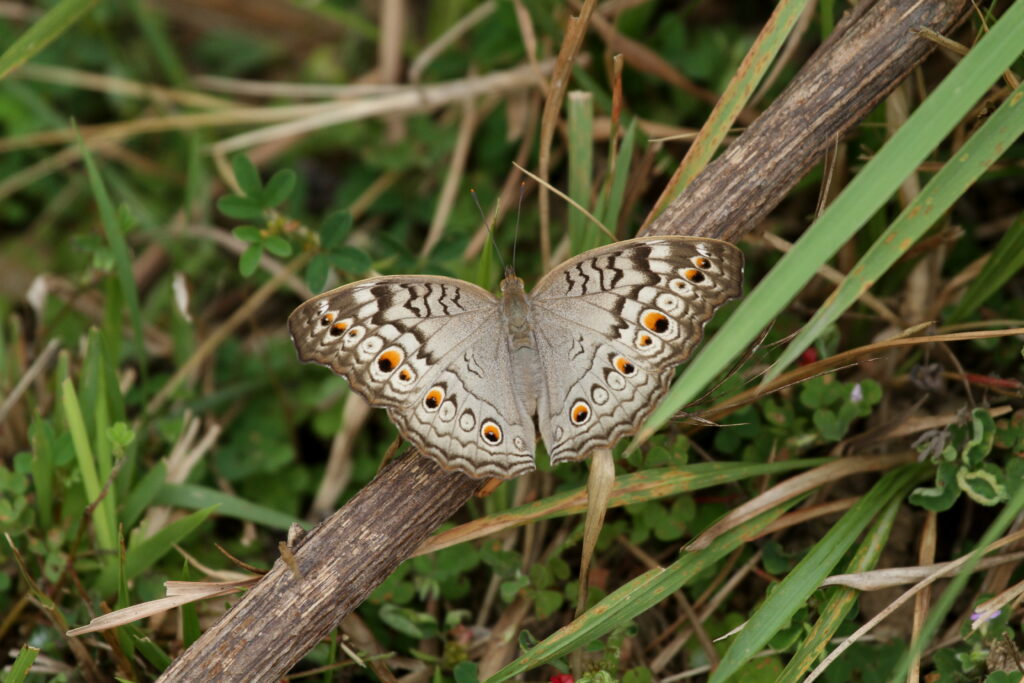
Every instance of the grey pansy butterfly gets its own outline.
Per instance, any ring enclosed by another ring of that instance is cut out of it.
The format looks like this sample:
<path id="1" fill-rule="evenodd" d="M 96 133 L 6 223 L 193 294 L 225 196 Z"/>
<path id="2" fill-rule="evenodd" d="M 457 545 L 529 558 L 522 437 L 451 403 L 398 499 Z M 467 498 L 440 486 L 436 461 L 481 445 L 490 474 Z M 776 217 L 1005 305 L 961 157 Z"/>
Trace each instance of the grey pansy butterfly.
<path id="1" fill-rule="evenodd" d="M 584 458 L 597 448 L 609 447 L 638 428 L 668 388 L 675 366 L 689 357 L 718 306 L 741 295 L 743 252 L 725 241 L 687 237 L 643 237 L 594 249 L 558 265 L 527 294 L 522 281 L 509 271 L 502 281 L 500 298 L 468 282 L 437 276 L 383 276 L 359 281 L 319 295 L 300 305 L 289 317 L 289 330 L 301 361 L 327 365 L 373 406 L 385 408 L 405 439 L 443 466 L 471 475 L 509 478 L 533 470 L 536 432 L 540 432 L 553 464 Z"/>

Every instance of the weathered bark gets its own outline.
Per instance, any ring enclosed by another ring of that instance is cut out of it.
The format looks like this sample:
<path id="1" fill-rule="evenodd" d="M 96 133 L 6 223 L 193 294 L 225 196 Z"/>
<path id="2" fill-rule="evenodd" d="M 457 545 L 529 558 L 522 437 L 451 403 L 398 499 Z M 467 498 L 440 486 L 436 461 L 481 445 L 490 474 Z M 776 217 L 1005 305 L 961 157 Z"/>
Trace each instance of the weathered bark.
<path id="1" fill-rule="evenodd" d="M 222 680 L 271 681 L 280 678 L 353 609 L 442 522 L 459 509 L 482 484 L 459 473 L 445 472 L 428 459 L 412 455 L 391 464 L 357 496 L 297 544 L 294 554 L 301 577 L 282 560 L 226 614 L 167 669 L 161 681 L 199 681 Z M 966 0 L 885 0 L 843 19 L 832 38 L 822 46 L 782 95 L 652 223 L 647 233 L 705 235 L 734 241 L 752 229 L 820 158 L 822 151 L 857 123 L 934 48 L 914 31 L 922 26 L 944 34 L 960 16 Z"/>

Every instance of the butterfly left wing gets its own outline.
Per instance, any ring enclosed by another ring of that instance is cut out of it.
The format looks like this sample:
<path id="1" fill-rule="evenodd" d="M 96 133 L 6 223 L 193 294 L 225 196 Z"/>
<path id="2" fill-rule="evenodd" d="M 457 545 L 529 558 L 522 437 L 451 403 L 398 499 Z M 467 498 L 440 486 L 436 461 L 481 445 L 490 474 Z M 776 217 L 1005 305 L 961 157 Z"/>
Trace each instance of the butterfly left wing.
<path id="1" fill-rule="evenodd" d="M 596 448 L 613 446 L 620 438 L 635 431 L 658 403 L 671 381 L 675 366 L 687 359 L 702 338 L 703 328 L 719 306 L 741 294 L 743 253 L 731 243 L 710 239 L 666 236 L 633 239 L 591 250 L 555 268 L 540 281 L 531 294 L 531 311 L 545 385 L 538 399 L 538 424 L 553 464 L 585 457 Z"/>
<path id="2" fill-rule="evenodd" d="M 513 392 L 511 362 L 501 332 L 497 299 L 483 288 L 451 278 L 427 276 L 385 276 L 356 282 L 312 298 L 295 309 L 287 323 L 300 360 L 324 365 L 348 380 L 353 390 L 363 396 L 371 406 L 385 408 L 405 439 L 447 469 L 456 469 L 475 477 L 487 476 L 510 477 L 534 468 L 535 425 Z"/>

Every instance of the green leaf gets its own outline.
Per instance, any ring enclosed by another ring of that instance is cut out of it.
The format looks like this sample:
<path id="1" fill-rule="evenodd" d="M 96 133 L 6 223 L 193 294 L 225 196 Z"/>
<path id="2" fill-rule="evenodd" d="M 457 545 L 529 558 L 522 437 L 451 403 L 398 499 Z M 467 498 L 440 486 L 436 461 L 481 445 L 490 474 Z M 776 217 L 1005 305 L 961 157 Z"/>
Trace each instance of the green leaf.
<path id="1" fill-rule="evenodd" d="M 938 466 L 935 477 L 935 485 L 931 487 L 919 487 L 913 490 L 908 499 L 911 504 L 935 512 L 942 512 L 950 509 L 959 497 L 960 490 L 956 483 L 957 464 L 949 462 L 943 462 Z"/>
<path id="2" fill-rule="evenodd" d="M 237 154 L 232 159 L 232 169 L 239 186 L 245 196 L 254 200 L 258 199 L 262 193 L 262 182 L 258 171 L 255 166 L 247 156 L 243 154 Z"/>
<path id="3" fill-rule="evenodd" d="M 61 0 L 30 27 L 0 55 L 0 80 L 4 79 L 15 69 L 31 58 L 69 29 L 95 4 L 97 0 Z"/>
<path id="4" fill-rule="evenodd" d="M 321 226 L 320 233 L 320 239 L 321 247 L 326 250 L 330 250 L 340 245 L 347 236 L 351 229 L 353 223 L 351 214 L 347 211 L 335 211 L 328 215 Z"/>
<path id="5" fill-rule="evenodd" d="M 285 238 L 279 235 L 273 235 L 264 240 L 263 245 L 266 250 L 275 256 L 282 258 L 288 258 L 293 252 L 293 247 Z"/>
<path id="6" fill-rule="evenodd" d="M 295 187 L 297 178 L 296 173 L 290 169 L 281 169 L 275 173 L 268 182 L 261 194 L 261 203 L 263 207 L 268 209 L 278 206 L 288 199 Z"/>
<path id="7" fill-rule="evenodd" d="M 336 268 L 355 274 L 360 274 L 366 272 L 372 266 L 372 262 L 369 256 L 363 251 L 354 247 L 348 246 L 342 246 L 331 251 L 330 256 L 330 260 Z"/>
<path id="8" fill-rule="evenodd" d="M 253 274 L 256 270 L 263 252 L 263 248 L 261 244 L 252 244 L 242 254 L 239 261 L 239 272 L 244 277 L 248 277 Z"/>
<path id="9" fill-rule="evenodd" d="M 245 220 L 264 221 L 263 209 L 255 199 L 239 195 L 224 195 L 217 200 L 217 207 L 225 215 L 238 220 Z"/>
<path id="10" fill-rule="evenodd" d="M 476 662 L 468 661 L 462 661 L 455 665 L 452 672 L 455 683 L 477 683 L 479 679 L 478 674 L 478 666 Z"/>
<path id="11" fill-rule="evenodd" d="M 956 478 L 959 488 L 974 501 L 985 506 L 992 507 L 1008 499 L 1008 494 L 1005 477 L 1001 469 L 993 463 L 984 463 L 978 468 L 972 470 L 961 466 L 957 471 Z"/>
<path id="12" fill-rule="evenodd" d="M 400 607 L 391 603 L 381 605 L 378 615 L 382 621 L 394 630 L 411 637 L 418 639 L 426 638 L 428 633 L 436 630 L 436 621 L 429 615 L 412 609 Z"/>
<path id="13" fill-rule="evenodd" d="M 234 228 L 232 232 L 234 236 L 241 240 L 251 244 L 262 242 L 263 239 L 262 234 L 260 229 L 254 226 L 248 225 L 243 225 Z"/>
<path id="14" fill-rule="evenodd" d="M 176 484 L 162 483 L 152 500 L 153 504 L 157 504 L 186 509 L 203 509 L 218 505 L 218 515 L 225 517 L 230 517 L 254 523 L 271 529 L 286 530 L 295 522 L 308 526 L 291 515 L 231 494 L 197 484 Z"/>
<path id="15" fill-rule="evenodd" d="M 549 617 L 561 607 L 565 599 L 560 591 L 545 589 L 536 591 L 535 600 L 535 612 L 538 617 L 542 619 Z"/>
<path id="16" fill-rule="evenodd" d="M 27 676 L 31 667 L 40 651 L 39 648 L 23 645 L 14 662 L 10 665 L 10 669 L 3 678 L 3 683 L 22 683 Z"/>
<path id="17" fill-rule="evenodd" d="M 317 253 L 312 258 L 305 272 L 305 282 L 312 292 L 319 293 L 322 289 L 327 278 L 328 270 L 330 266 L 327 254 L 323 253 Z"/>
<path id="18" fill-rule="evenodd" d="M 134 431 L 124 421 L 119 421 L 111 425 L 107 430 L 107 437 L 113 445 L 122 449 L 128 446 L 134 441 L 135 435 Z"/>
<path id="19" fill-rule="evenodd" d="M 826 440 L 835 442 L 841 440 L 846 430 L 846 426 L 839 418 L 835 412 L 829 409 L 822 408 L 814 411 L 812 418 L 814 424 L 820 435 Z"/>

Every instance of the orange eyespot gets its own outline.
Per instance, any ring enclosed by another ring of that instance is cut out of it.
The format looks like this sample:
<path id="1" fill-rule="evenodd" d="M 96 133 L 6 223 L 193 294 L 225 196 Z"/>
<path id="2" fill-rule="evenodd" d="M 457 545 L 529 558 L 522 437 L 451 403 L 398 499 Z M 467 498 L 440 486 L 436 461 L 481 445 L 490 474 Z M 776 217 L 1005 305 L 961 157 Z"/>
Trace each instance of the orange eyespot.
<path id="1" fill-rule="evenodd" d="M 330 336 L 338 336 L 342 334 L 348 327 L 348 323 L 341 321 L 343 322 L 338 322 L 333 325 L 330 330 Z"/>
<path id="2" fill-rule="evenodd" d="M 321 325 L 329 325 L 334 319 L 334 314 L 330 313 L 326 313 L 321 319 Z"/>
<path id="3" fill-rule="evenodd" d="M 439 387 L 435 387 L 429 390 L 424 399 L 424 407 L 429 411 L 435 411 L 440 405 L 444 398 L 444 391 Z"/>
<path id="4" fill-rule="evenodd" d="M 389 373 L 395 369 L 403 360 L 403 353 L 398 349 L 393 347 L 382 352 L 375 361 L 379 370 L 385 373 Z"/>
<path id="5" fill-rule="evenodd" d="M 693 282 L 698 283 L 703 281 L 705 277 L 701 272 L 696 269 L 691 268 L 684 271 L 683 274 L 685 278 Z"/>
<path id="6" fill-rule="evenodd" d="M 652 332 L 663 333 L 667 331 L 669 327 L 669 322 L 667 316 L 660 312 L 656 311 L 649 311 L 642 316 L 641 322 L 644 327 Z"/>
<path id="7" fill-rule="evenodd" d="M 621 355 L 614 358 L 613 363 L 616 370 L 623 375 L 628 376 L 632 376 L 636 371 L 636 367 L 630 360 Z"/>
<path id="8" fill-rule="evenodd" d="M 581 425 L 585 423 L 589 420 L 591 413 L 590 407 L 586 402 L 581 400 L 582 401 L 576 401 L 571 408 L 570 415 L 573 424 L 577 425 Z"/>
<path id="9" fill-rule="evenodd" d="M 644 334 L 639 337 L 638 341 L 638 345 L 642 347 L 647 347 L 653 342 L 650 336 Z"/>
<path id="10" fill-rule="evenodd" d="M 711 265 L 709 260 L 701 256 L 699 256 L 692 259 L 692 261 L 698 268 L 705 269 Z"/>
<path id="11" fill-rule="evenodd" d="M 408 381 L 411 379 L 411 375 L 407 370 L 403 369 L 404 370 L 401 370 L 399 374 L 399 378 L 403 381 Z"/>
<path id="12" fill-rule="evenodd" d="M 499 426 L 494 421 L 489 420 L 484 422 L 481 428 L 481 437 L 487 442 L 492 445 L 496 445 L 502 441 L 502 432 Z"/>

